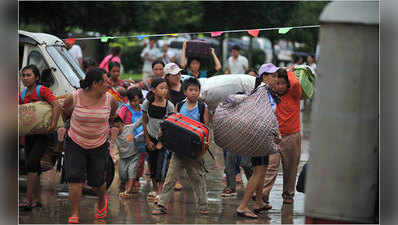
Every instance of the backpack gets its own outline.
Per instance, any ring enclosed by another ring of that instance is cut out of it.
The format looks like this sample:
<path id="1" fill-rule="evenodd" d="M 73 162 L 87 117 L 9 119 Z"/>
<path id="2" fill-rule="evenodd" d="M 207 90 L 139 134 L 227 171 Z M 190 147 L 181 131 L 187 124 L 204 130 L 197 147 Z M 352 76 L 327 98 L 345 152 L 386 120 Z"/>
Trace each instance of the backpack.
<path id="1" fill-rule="evenodd" d="M 41 101 L 43 100 L 40 95 L 40 87 L 41 89 L 42 85 L 37 85 L 36 88 L 36 93 L 40 101 Z M 21 95 L 21 99 L 23 103 L 25 97 L 28 90 L 28 88 L 26 88 L 22 91 Z"/>
<path id="2" fill-rule="evenodd" d="M 205 103 L 201 102 L 203 101 L 198 100 L 198 107 L 200 119 L 201 124 L 202 123 L 204 123 L 204 112 L 206 107 Z M 183 105 L 186 101 L 187 100 L 182 100 L 184 101 L 178 102 L 176 108 L 177 106 L 177 112 L 181 112 L 180 111 Z"/>

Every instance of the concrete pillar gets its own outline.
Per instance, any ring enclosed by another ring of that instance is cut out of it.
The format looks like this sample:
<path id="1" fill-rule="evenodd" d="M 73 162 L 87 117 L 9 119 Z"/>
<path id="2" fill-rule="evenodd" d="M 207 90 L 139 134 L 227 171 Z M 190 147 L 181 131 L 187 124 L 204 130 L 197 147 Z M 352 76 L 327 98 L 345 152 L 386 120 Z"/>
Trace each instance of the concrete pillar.
<path id="1" fill-rule="evenodd" d="M 379 120 L 378 116 L 379 104 L 379 2 L 349 2 L 339 1 L 330 3 L 321 14 L 320 41 L 320 59 L 316 84 L 317 95 L 314 99 L 312 118 L 312 132 L 311 140 L 312 146 L 306 184 L 306 193 L 305 214 L 307 218 L 316 218 L 339 221 L 369 223 L 375 223 L 377 216 L 376 212 L 378 203 L 378 159 L 379 155 L 378 144 Z"/>

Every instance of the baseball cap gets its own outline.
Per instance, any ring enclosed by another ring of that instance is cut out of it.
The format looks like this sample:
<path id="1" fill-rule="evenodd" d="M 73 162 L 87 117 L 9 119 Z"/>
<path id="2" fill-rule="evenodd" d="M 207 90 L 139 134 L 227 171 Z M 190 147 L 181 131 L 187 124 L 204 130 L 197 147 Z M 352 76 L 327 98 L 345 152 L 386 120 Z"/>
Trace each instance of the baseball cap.
<path id="1" fill-rule="evenodd" d="M 268 73 L 272 73 L 276 72 L 279 68 L 275 66 L 275 65 L 271 63 L 266 63 L 268 64 L 263 64 L 260 68 L 258 72 L 258 77 L 260 77 L 264 72 Z"/>
<path id="2" fill-rule="evenodd" d="M 177 74 L 181 71 L 183 70 L 175 63 L 169 63 L 165 65 L 164 70 L 165 75 L 171 74 L 173 75 Z"/>

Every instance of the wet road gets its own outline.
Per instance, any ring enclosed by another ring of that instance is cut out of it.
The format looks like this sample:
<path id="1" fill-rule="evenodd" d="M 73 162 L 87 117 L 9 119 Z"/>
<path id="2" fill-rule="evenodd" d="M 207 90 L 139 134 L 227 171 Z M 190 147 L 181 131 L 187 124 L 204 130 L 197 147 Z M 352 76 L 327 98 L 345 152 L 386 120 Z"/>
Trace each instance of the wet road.
<path id="1" fill-rule="evenodd" d="M 212 224 L 251 224 L 255 223 L 276 224 L 285 223 L 304 224 L 304 194 L 296 192 L 294 204 L 283 204 L 281 195 L 283 184 L 281 167 L 279 173 L 270 195 L 270 204 L 274 207 L 255 220 L 236 217 L 235 212 L 243 196 L 246 181 L 243 177 L 243 184 L 237 185 L 238 196 L 231 198 L 222 198 L 221 194 L 225 186 L 222 180 L 224 166 L 222 152 L 216 145 L 212 146 L 217 161 L 212 160 L 206 153 L 206 165 L 208 169 L 207 182 L 209 209 L 209 214 L 205 216 L 199 214 L 193 200 L 193 193 L 188 180 L 183 179 L 182 183 L 184 187 L 182 191 L 174 192 L 174 200 L 170 201 L 168 214 L 157 216 L 150 215 L 154 203 L 146 201 L 146 196 L 150 190 L 150 184 L 148 178 L 141 178 L 140 192 L 130 199 L 120 199 L 118 195 L 118 177 L 116 173 L 114 181 L 107 194 L 109 198 L 109 205 L 108 216 L 103 220 L 95 220 L 95 209 L 97 200 L 95 196 L 83 196 L 81 201 L 80 216 L 81 223 L 126 224 L 203 224 L 207 223 Z M 42 178 L 42 199 L 43 207 L 33 209 L 31 212 L 19 212 L 19 223 L 24 224 L 65 224 L 70 214 L 69 202 L 66 185 L 59 183 L 59 174 L 52 170 L 43 174 Z M 310 127 L 310 113 L 306 110 L 303 114 L 303 128 L 302 153 L 298 172 L 308 159 Z M 25 176 L 20 176 L 20 200 L 25 196 L 26 184 Z M 252 209 L 254 205 L 254 200 L 248 206 Z"/>

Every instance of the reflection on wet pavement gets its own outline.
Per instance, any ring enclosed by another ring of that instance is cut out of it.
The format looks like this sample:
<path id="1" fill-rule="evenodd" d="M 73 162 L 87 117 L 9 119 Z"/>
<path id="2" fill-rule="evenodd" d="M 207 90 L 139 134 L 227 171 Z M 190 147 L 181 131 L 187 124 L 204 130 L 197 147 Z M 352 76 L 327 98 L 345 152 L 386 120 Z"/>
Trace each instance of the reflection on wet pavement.
<path id="1" fill-rule="evenodd" d="M 296 193 L 294 204 L 283 204 L 281 194 L 283 185 L 282 172 L 280 168 L 275 184 L 271 192 L 270 201 L 272 209 L 260 215 L 258 219 L 251 219 L 239 218 L 234 214 L 243 196 L 244 186 L 247 182 L 243 174 L 243 184 L 237 184 L 237 196 L 230 198 L 222 198 L 221 194 L 224 188 L 224 183 L 222 182 L 224 165 L 222 151 L 214 144 L 213 151 L 217 161 L 212 160 L 207 153 L 205 159 L 208 170 L 207 181 L 209 214 L 205 216 L 200 214 L 194 202 L 192 189 L 187 179 L 182 179 L 183 190 L 174 192 L 174 198 L 168 206 L 168 214 L 155 216 L 151 215 L 151 211 L 154 204 L 146 200 L 146 196 L 149 192 L 151 185 L 147 177 L 140 180 L 141 185 L 139 193 L 135 194 L 131 199 L 120 199 L 118 195 L 118 174 L 115 175 L 115 180 L 108 191 L 109 203 L 108 216 L 102 220 L 95 220 L 95 209 L 97 200 L 96 196 L 83 196 L 81 201 L 80 218 L 81 223 L 95 224 L 236 224 L 289 224 L 293 223 L 304 224 L 304 194 Z M 42 208 L 36 208 L 29 212 L 19 212 L 19 223 L 35 224 L 39 223 L 52 224 L 65 224 L 70 214 L 70 209 L 67 185 L 59 184 L 60 174 L 52 170 L 43 174 L 42 178 Z M 310 146 L 308 140 L 310 133 L 309 112 L 303 114 L 304 127 L 302 153 L 298 172 L 300 172 L 303 165 L 308 159 L 308 153 Z M 20 201 L 25 196 L 26 188 L 26 177 L 20 176 Z M 254 200 L 249 204 L 249 208 L 253 208 Z M 183 177 L 187 176 L 184 172 Z"/>

